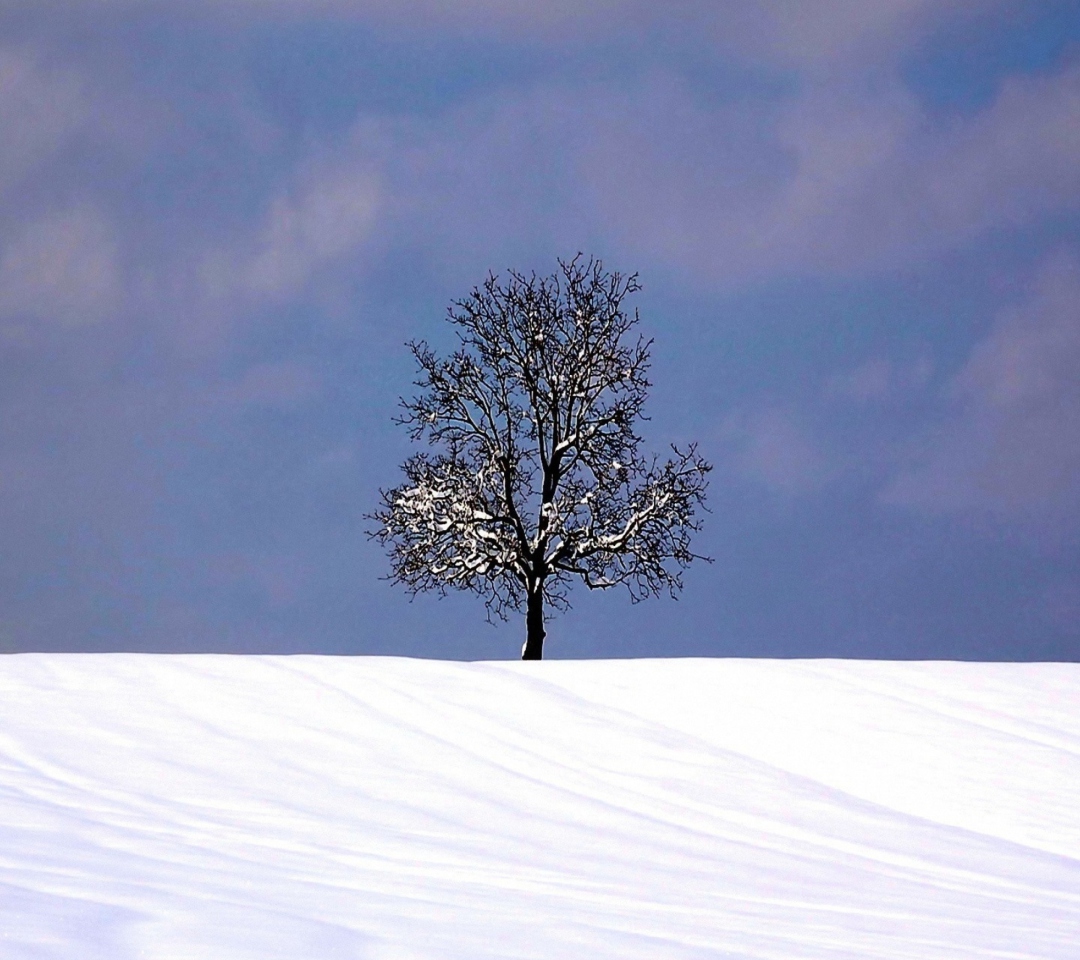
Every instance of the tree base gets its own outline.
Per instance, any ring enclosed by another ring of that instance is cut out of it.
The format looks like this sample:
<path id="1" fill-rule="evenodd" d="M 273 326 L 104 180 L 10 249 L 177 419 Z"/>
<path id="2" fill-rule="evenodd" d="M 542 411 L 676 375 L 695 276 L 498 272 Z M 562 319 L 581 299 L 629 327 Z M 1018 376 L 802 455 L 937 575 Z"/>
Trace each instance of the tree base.
<path id="1" fill-rule="evenodd" d="M 543 642 L 542 638 L 538 641 L 534 641 L 527 639 L 522 648 L 521 657 L 522 660 L 542 660 L 542 648 Z"/>

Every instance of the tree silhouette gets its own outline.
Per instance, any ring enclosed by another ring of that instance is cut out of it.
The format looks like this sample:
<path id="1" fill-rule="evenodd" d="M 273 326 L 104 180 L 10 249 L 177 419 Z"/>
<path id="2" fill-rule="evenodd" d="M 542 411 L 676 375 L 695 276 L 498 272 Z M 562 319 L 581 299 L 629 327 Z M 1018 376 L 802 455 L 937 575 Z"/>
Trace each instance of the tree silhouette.
<path id="1" fill-rule="evenodd" d="M 423 341 L 408 344 L 420 368 L 417 397 L 401 402 L 405 413 L 396 420 L 407 427 L 413 440 L 429 443 L 434 452 L 412 455 L 403 466 L 406 482 L 381 494 L 381 508 L 369 517 L 379 525 L 371 534 L 388 548 L 393 579 L 413 592 L 458 588 L 484 596 L 490 617 L 525 607 L 527 630 L 522 659 L 542 658 L 545 602 L 560 610 L 568 607 L 569 586 L 578 579 L 594 590 L 626 585 L 633 601 L 682 589 L 681 571 L 697 556 L 690 549 L 711 468 L 692 444 L 663 461 L 642 456 L 636 428 L 647 396 L 650 341 L 632 334 L 640 318 L 623 307 L 626 298 L 640 289 L 637 276 L 604 271 L 601 261 L 579 255 L 545 278 L 511 271 L 505 284 L 495 275 L 448 309 L 448 320 L 457 328 L 459 348 L 443 360 Z"/>

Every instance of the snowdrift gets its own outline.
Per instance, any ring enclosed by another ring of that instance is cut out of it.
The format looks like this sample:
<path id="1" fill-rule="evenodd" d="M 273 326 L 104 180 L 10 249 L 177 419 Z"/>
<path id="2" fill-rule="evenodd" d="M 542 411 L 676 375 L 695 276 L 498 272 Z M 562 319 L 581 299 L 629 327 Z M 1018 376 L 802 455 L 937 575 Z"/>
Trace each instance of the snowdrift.
<path id="1" fill-rule="evenodd" d="M 755 958 L 836 959 L 1080 958 L 1080 665 L 680 660 L 468 664 L 383 658 L 90 655 L 19 655 L 0 658 L 0 956 L 7 960 L 395 960 Z"/>

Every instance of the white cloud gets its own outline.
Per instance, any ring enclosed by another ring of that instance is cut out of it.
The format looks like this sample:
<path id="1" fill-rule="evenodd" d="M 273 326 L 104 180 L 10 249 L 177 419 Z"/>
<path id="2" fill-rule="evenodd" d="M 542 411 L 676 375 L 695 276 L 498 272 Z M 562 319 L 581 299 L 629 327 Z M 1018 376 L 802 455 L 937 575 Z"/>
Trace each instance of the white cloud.
<path id="1" fill-rule="evenodd" d="M 357 260 L 374 233 L 382 200 L 378 179 L 371 166 L 344 151 L 331 162 L 308 163 L 271 194 L 250 222 L 232 231 L 226 239 L 188 236 L 175 254 L 147 265 L 138 286 L 130 291 L 141 311 L 155 316 L 169 328 L 173 343 L 189 361 L 227 349 L 235 333 L 262 311 L 304 300 L 339 309 L 343 296 L 342 277 L 355 272 Z"/>
<path id="2" fill-rule="evenodd" d="M 789 256 L 821 267 L 880 266 L 917 261 L 954 247 L 992 229 L 1034 223 L 1041 217 L 1080 208 L 1080 69 L 1073 68 L 1053 76 L 1014 78 L 1004 85 L 997 99 L 980 113 L 947 126 L 929 119 L 910 98 L 900 95 L 837 108 L 827 90 L 797 108 L 781 133 L 797 159 L 797 173 L 780 193 L 769 217 L 776 237 L 788 237 Z"/>
<path id="3" fill-rule="evenodd" d="M 89 115 L 89 105 L 79 77 L 70 70 L 48 66 L 39 52 L 29 47 L 0 47 L 0 173 L 0 195 L 9 190 L 68 140 L 86 121 Z"/>
<path id="4" fill-rule="evenodd" d="M 682 83 L 655 77 L 632 94 L 608 95 L 606 108 L 589 115 L 590 142 L 581 152 L 581 172 L 596 210 L 625 247 L 643 257 L 659 257 L 687 271 L 723 284 L 778 272 L 855 273 L 916 265 L 995 230 L 1029 226 L 1080 206 L 1080 67 L 1049 76 L 1016 78 L 1005 84 L 994 102 L 976 115 L 947 121 L 929 116 L 898 84 L 872 94 L 853 94 L 847 85 L 813 86 L 783 103 L 764 104 L 756 112 L 734 104 L 710 109 Z"/>
<path id="5" fill-rule="evenodd" d="M 0 263 L 0 312 L 18 317 L 28 316 L 72 327 L 104 319 L 118 304 L 121 282 L 118 247 L 113 228 L 101 211 L 90 205 L 82 205 L 46 215 L 26 226 L 5 248 Z"/>
<path id="6" fill-rule="evenodd" d="M 949 386 L 950 415 L 926 449 L 885 491 L 884 500 L 924 511 L 983 511 L 1009 518 L 1046 514 L 1076 518 L 1080 495 L 1080 257 L 1060 255 L 1046 264 L 1034 282 L 1030 297 L 1022 305 L 1002 311 L 989 335 L 977 346 Z"/>
<path id="7" fill-rule="evenodd" d="M 791 495 L 806 493 L 819 488 L 828 481 L 832 473 L 827 458 L 792 412 L 773 406 L 766 406 L 756 410 L 729 414 L 721 426 L 721 435 L 734 449 L 733 462 L 738 472 L 746 479 L 763 485 L 774 492 Z"/>
<path id="8" fill-rule="evenodd" d="M 912 363 L 900 364 L 883 357 L 873 357 L 853 368 L 830 378 L 826 385 L 826 394 L 861 405 L 899 400 L 925 388 L 933 372 L 933 363 L 928 356 L 922 356 Z"/>
<path id="9" fill-rule="evenodd" d="M 763 39 L 766 49 L 775 57 L 807 66 L 818 66 L 838 61 L 867 60 L 897 51 L 943 23 L 952 20 L 1001 15 L 1001 11 L 1020 5 L 1013 0 L 865 0 L 768 0 L 760 6 L 766 11 L 770 28 Z"/>
<path id="10" fill-rule="evenodd" d="M 237 302 L 248 305 L 283 302 L 300 292 L 321 268 L 354 253 L 368 238 L 374 228 L 380 195 L 376 178 L 367 165 L 344 163 L 336 166 L 312 170 L 294 186 L 279 193 L 270 202 L 261 223 L 249 236 L 238 239 L 232 246 L 205 253 L 197 269 L 203 294 L 210 302 Z"/>

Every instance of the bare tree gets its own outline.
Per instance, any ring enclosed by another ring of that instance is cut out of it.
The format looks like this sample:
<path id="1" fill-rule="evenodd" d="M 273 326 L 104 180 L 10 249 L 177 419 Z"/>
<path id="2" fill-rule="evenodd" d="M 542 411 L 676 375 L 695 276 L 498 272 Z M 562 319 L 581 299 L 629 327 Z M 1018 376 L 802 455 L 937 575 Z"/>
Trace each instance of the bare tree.
<path id="1" fill-rule="evenodd" d="M 403 466 L 406 482 L 381 494 L 381 508 L 369 518 L 379 523 L 371 535 L 388 547 L 393 579 L 413 591 L 463 589 L 485 596 L 489 617 L 525 607 L 527 630 L 522 659 L 542 658 L 545 602 L 565 610 L 570 584 L 579 579 L 594 590 L 626 585 L 633 601 L 682 589 L 681 570 L 697 557 L 690 549 L 691 533 L 699 529 L 709 466 L 692 444 L 665 461 L 642 457 L 635 427 L 647 396 L 650 341 L 631 336 L 639 316 L 624 309 L 625 298 L 640 289 L 637 276 L 604 271 L 601 261 L 579 255 L 547 278 L 511 272 L 505 285 L 495 275 L 448 309 L 448 320 L 458 328 L 459 349 L 443 360 L 423 341 L 408 344 L 420 368 L 418 397 L 401 401 L 405 413 L 396 421 L 408 427 L 412 440 L 430 443 L 435 452 L 415 454 Z"/>

